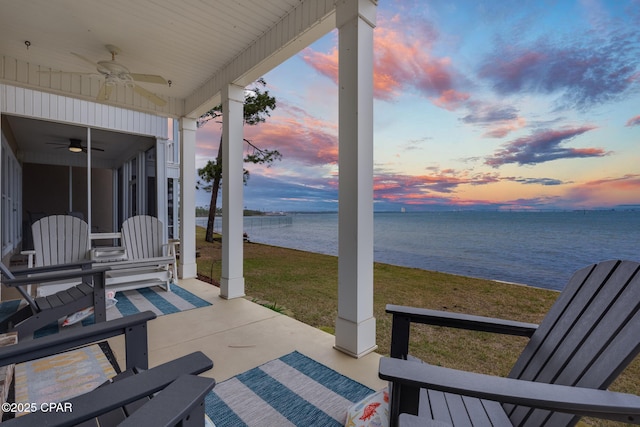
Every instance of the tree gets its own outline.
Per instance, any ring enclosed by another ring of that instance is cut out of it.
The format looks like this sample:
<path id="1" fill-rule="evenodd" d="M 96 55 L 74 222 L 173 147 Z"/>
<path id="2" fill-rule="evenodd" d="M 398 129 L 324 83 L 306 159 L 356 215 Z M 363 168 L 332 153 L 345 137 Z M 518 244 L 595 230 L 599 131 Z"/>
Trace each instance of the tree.
<path id="1" fill-rule="evenodd" d="M 244 125 L 257 125 L 266 121 L 270 114 L 276 107 L 276 101 L 275 97 L 270 96 L 268 91 L 263 89 L 266 85 L 265 79 L 260 78 L 254 86 L 245 91 L 243 114 Z M 204 167 L 197 170 L 200 177 L 198 187 L 212 192 L 205 239 L 209 242 L 213 242 L 213 233 L 218 194 L 222 178 L 222 134 L 220 135 L 219 148 L 216 159 L 208 161 Z M 279 151 L 260 148 L 245 138 L 244 142 L 248 144 L 249 150 L 245 156 L 244 161 L 249 163 L 270 165 L 276 160 L 280 160 L 282 156 Z M 218 119 L 223 115 L 222 105 L 218 105 L 201 116 L 198 121 L 198 127 L 203 126 L 210 121 Z M 243 177 L 245 186 L 249 178 L 249 171 L 245 169 Z"/>

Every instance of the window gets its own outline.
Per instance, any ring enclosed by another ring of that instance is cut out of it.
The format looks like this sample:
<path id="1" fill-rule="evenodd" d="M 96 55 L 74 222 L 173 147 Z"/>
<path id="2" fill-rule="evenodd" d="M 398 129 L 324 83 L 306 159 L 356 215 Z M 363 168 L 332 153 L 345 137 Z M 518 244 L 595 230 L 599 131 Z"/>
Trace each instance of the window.
<path id="1" fill-rule="evenodd" d="M 1 210 L 2 252 L 2 256 L 6 255 L 16 248 L 22 239 L 22 230 L 21 226 L 22 218 L 22 171 L 21 167 L 10 148 L 3 134 L 2 136 L 2 158 L 0 163 L 2 183 L 1 190 Z"/>

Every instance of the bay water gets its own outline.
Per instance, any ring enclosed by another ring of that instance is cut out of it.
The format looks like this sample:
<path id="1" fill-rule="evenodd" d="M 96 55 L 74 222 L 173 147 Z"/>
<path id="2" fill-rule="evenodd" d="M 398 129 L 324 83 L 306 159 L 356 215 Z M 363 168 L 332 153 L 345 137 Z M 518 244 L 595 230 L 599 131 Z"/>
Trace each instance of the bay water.
<path id="1" fill-rule="evenodd" d="M 374 258 L 376 262 L 443 272 L 561 290 L 575 271 L 589 264 L 608 259 L 628 259 L 640 261 L 640 210 L 615 211 L 587 210 L 562 212 L 507 212 L 499 211 L 399 212 L 374 214 Z M 244 217 L 244 230 L 254 242 L 332 255 L 338 255 L 338 213 L 297 213 L 280 216 Z M 198 218 L 198 225 L 206 226 L 206 218 Z M 221 226 L 221 220 L 217 219 L 216 230 Z"/>

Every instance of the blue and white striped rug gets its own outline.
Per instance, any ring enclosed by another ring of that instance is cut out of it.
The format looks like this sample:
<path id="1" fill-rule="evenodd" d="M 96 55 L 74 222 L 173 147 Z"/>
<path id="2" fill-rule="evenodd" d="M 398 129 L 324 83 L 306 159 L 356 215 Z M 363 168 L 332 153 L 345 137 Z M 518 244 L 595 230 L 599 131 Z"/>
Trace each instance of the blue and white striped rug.
<path id="1" fill-rule="evenodd" d="M 111 320 L 138 313 L 143 311 L 150 310 L 159 316 L 211 305 L 212 304 L 175 284 L 171 284 L 171 292 L 167 292 L 163 289 L 157 286 L 126 291 L 116 293 L 115 298 L 118 301 L 116 305 L 107 309 L 107 320 Z M 34 338 L 36 338 L 56 333 L 63 327 L 59 325 L 58 321 L 38 330 L 34 334 Z M 85 326 L 94 323 L 94 317 L 92 314 L 80 323 L 63 328 L 71 328 Z"/>
<path id="2" fill-rule="evenodd" d="M 115 297 L 118 302 L 116 306 L 107 310 L 107 320 L 118 318 L 148 310 L 151 310 L 159 316 L 211 305 L 210 303 L 175 284 L 172 284 L 170 293 L 159 287 L 144 288 L 116 293 Z"/>
<path id="3" fill-rule="evenodd" d="M 293 352 L 218 384 L 205 398 L 205 411 L 216 427 L 264 426 L 344 426 L 347 410 L 352 404 L 373 393 L 371 389 L 297 352 Z"/>

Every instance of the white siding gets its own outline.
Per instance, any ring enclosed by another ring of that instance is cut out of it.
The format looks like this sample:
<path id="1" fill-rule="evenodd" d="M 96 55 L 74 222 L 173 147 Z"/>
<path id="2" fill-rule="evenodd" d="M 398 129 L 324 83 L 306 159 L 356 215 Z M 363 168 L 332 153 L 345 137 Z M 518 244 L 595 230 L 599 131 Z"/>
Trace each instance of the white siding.
<path id="1" fill-rule="evenodd" d="M 67 94 L 74 97 L 83 98 L 87 101 L 95 100 L 103 81 L 99 78 L 82 75 L 68 74 L 50 74 L 51 69 L 26 62 L 7 56 L 0 55 L 0 81 L 32 88 L 40 88 L 44 91 L 57 92 L 61 95 Z M 181 108 L 182 103 L 173 98 L 164 96 L 168 103 L 163 107 L 159 107 L 142 97 L 131 89 L 118 85 L 113 91 L 110 97 L 111 102 L 135 110 L 160 114 L 167 116 L 180 116 L 183 112 Z"/>
<path id="2" fill-rule="evenodd" d="M 167 121 L 165 117 L 150 114 L 68 97 L 9 85 L 0 85 L 4 88 L 0 92 L 0 111 L 4 113 L 73 124 L 119 131 L 134 134 L 146 135 L 164 139 L 168 137 Z"/>

